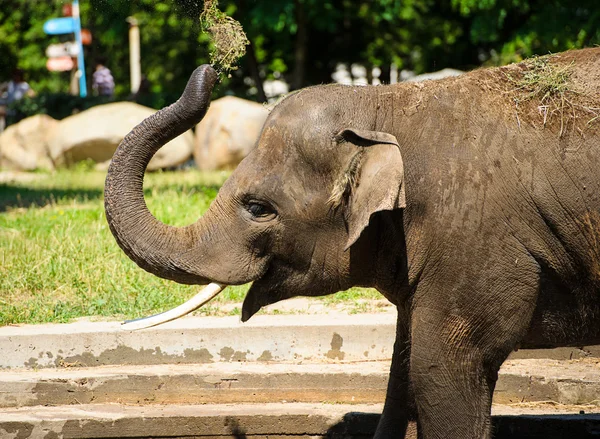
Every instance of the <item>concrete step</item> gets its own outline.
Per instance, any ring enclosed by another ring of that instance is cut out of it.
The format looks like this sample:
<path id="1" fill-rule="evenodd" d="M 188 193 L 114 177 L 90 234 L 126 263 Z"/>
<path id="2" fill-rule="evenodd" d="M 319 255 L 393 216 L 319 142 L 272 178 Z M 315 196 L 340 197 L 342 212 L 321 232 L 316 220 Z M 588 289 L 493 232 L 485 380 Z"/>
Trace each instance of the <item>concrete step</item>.
<path id="1" fill-rule="evenodd" d="M 13 438 L 140 438 L 199 438 L 212 439 L 229 437 L 246 438 L 288 438 L 292 436 L 299 438 L 321 437 L 342 438 L 369 438 L 373 435 L 382 406 L 378 405 L 298 404 L 246 404 L 142 406 L 131 406 L 118 404 L 15 408 L 0 410 L 0 437 Z M 534 407 L 522 408 L 493 406 L 495 439 L 512 438 L 539 438 L 549 439 L 569 437 L 586 438 L 596 438 L 600 436 L 600 414 L 581 414 L 579 407 Z"/>
<path id="2" fill-rule="evenodd" d="M 523 359 L 517 360 L 507 360 L 501 368 L 494 395 L 494 402 L 508 404 L 526 402 L 532 402 L 549 401 L 554 403 L 570 405 L 577 404 L 590 404 L 594 406 L 600 406 L 600 359 L 593 357 L 574 360 Z"/>
<path id="3" fill-rule="evenodd" d="M 263 362 L 268 361 L 297 361 L 341 360 L 350 361 L 379 360 L 391 358 L 395 333 L 395 316 L 391 313 L 362 315 L 332 315 L 256 316 L 248 323 L 241 323 L 238 317 L 198 317 L 184 318 L 153 328 L 137 331 L 122 331 L 119 322 L 96 322 L 80 321 L 72 324 L 7 326 L 0 328 L 0 352 L 4 353 L 0 359 L 0 368 L 45 368 L 79 366 L 87 367 L 124 364 L 133 365 L 228 362 L 235 361 Z"/>
<path id="4" fill-rule="evenodd" d="M 292 364 L 226 363 L 189 365 L 109 366 L 92 368 L 50 369 L 0 372 L 0 407 L 10 407 L 44 405 L 57 405 L 117 402 L 127 404 L 177 404 L 298 402 L 363 403 L 382 402 L 385 396 L 389 363 L 385 362 L 352 364 Z"/>
<path id="5" fill-rule="evenodd" d="M 80 367 L 115 365 L 191 364 L 239 361 L 256 362 L 281 361 L 360 361 L 387 360 L 391 358 L 395 334 L 395 313 L 374 314 L 294 315 L 255 316 L 247 323 L 242 324 L 237 317 L 193 317 L 181 319 L 158 327 L 134 332 L 120 330 L 120 322 L 99 322 L 79 321 L 73 324 L 8 326 L 0 328 L 0 369 Z M 512 353 L 511 358 L 573 359 L 589 357 L 600 357 L 600 346 L 580 348 L 564 348 L 549 350 L 522 350 Z"/>
<path id="6" fill-rule="evenodd" d="M 282 402 L 328 402 L 335 404 L 379 403 L 384 400 L 390 362 L 381 362 L 284 364 L 278 363 L 228 363 L 134 366 L 108 366 L 89 368 L 80 368 L 0 371 L 0 407 L 13 407 L 43 405 L 60 405 L 98 403 L 149 404 L 259 403 Z M 581 404 L 600 405 L 600 359 L 566 360 L 508 360 L 501 369 L 494 398 L 495 403 L 509 404 L 548 401 L 561 404 Z"/>

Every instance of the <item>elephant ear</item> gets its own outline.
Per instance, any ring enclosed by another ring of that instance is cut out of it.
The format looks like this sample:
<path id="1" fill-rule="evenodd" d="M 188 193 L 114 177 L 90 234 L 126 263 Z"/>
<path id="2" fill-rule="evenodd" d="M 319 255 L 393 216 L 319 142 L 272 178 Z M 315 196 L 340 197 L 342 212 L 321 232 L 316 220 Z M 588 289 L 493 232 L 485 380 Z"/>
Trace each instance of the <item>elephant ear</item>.
<path id="1" fill-rule="evenodd" d="M 353 144 L 355 149 L 342 177 L 335 183 L 330 202 L 335 209 L 344 205 L 348 234 L 348 240 L 346 244 L 346 250 L 356 241 L 367 226 L 372 215 L 380 211 L 402 208 L 406 207 L 405 196 L 403 163 L 397 139 L 393 135 L 384 132 L 353 129 L 345 129 L 338 134 L 338 139 Z"/>

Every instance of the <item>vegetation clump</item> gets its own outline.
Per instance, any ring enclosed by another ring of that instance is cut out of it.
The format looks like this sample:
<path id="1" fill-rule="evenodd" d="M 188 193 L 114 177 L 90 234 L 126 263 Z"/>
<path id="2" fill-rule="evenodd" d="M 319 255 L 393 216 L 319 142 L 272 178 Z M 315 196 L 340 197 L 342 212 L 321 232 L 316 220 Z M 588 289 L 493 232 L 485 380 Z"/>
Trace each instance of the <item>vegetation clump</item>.
<path id="1" fill-rule="evenodd" d="M 237 69 L 235 62 L 244 55 L 249 41 L 246 36 L 240 23 L 227 15 L 218 9 L 218 0 L 205 0 L 203 10 L 200 16 L 201 25 L 204 30 L 210 33 L 213 46 L 211 54 L 211 62 L 217 70 L 224 73 Z"/>
<path id="2" fill-rule="evenodd" d="M 545 104 L 554 99 L 564 100 L 567 92 L 575 92 L 572 88 L 570 81 L 573 62 L 562 66 L 558 66 L 554 65 L 549 62 L 549 57 L 534 57 L 524 62 L 528 69 L 524 73 L 521 78 L 514 80 L 519 89 L 523 93 L 516 97 L 515 100 L 523 100 L 538 99 L 541 104 Z"/>
<path id="3" fill-rule="evenodd" d="M 588 93 L 582 88 L 577 87 L 577 80 L 574 74 L 575 61 L 561 62 L 561 55 L 549 55 L 540 57 L 534 57 L 525 61 L 521 64 L 522 68 L 516 75 L 505 73 L 512 87 L 509 91 L 517 111 L 517 121 L 520 125 L 519 114 L 532 120 L 532 115 L 537 114 L 537 119 L 542 121 L 542 127 L 547 127 L 555 115 L 560 121 L 559 136 L 563 136 L 569 128 L 580 132 L 598 119 L 599 109 L 596 101 L 597 95 Z M 585 120 L 584 127 L 577 123 Z"/>

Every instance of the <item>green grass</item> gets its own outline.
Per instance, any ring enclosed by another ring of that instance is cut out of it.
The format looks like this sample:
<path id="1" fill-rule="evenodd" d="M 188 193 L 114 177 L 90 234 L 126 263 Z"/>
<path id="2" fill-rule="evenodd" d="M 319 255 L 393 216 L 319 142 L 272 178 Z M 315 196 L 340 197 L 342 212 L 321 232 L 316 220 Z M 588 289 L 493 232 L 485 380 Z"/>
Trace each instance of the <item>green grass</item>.
<path id="1" fill-rule="evenodd" d="M 103 203 L 104 173 L 91 171 L 85 165 L 72 171 L 61 171 L 51 174 L 34 174 L 35 180 L 0 184 L 0 325 L 23 323 L 64 322 L 83 316 L 103 316 L 113 318 L 133 318 L 160 312 L 178 305 L 198 291 L 198 286 L 187 286 L 157 278 L 141 269 L 126 257 L 117 245 L 109 230 L 104 216 Z M 207 209 L 228 173 L 202 173 L 191 170 L 175 172 L 155 173 L 146 176 L 145 187 L 146 200 L 153 214 L 166 223 L 179 226 L 192 223 Z M 229 287 L 208 307 L 198 310 L 199 314 L 221 315 L 219 304 L 242 301 L 249 286 Z M 375 291 L 361 289 L 354 289 L 327 298 L 327 303 L 343 302 L 351 304 L 359 298 L 382 298 Z M 239 308 L 227 312 L 239 315 Z"/>

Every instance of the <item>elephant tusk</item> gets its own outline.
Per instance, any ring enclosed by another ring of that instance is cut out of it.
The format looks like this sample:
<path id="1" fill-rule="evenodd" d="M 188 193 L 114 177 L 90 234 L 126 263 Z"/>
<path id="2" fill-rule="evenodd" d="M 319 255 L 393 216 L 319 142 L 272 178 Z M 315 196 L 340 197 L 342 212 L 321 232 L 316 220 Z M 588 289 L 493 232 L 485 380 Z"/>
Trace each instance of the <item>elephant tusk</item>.
<path id="1" fill-rule="evenodd" d="M 211 283 L 203 288 L 200 292 L 190 299 L 177 307 L 162 313 L 150 316 L 132 320 L 128 320 L 122 323 L 121 329 L 126 330 L 137 330 L 152 327 L 182 317 L 199 308 L 208 302 L 220 293 L 226 286 L 215 283 Z"/>

